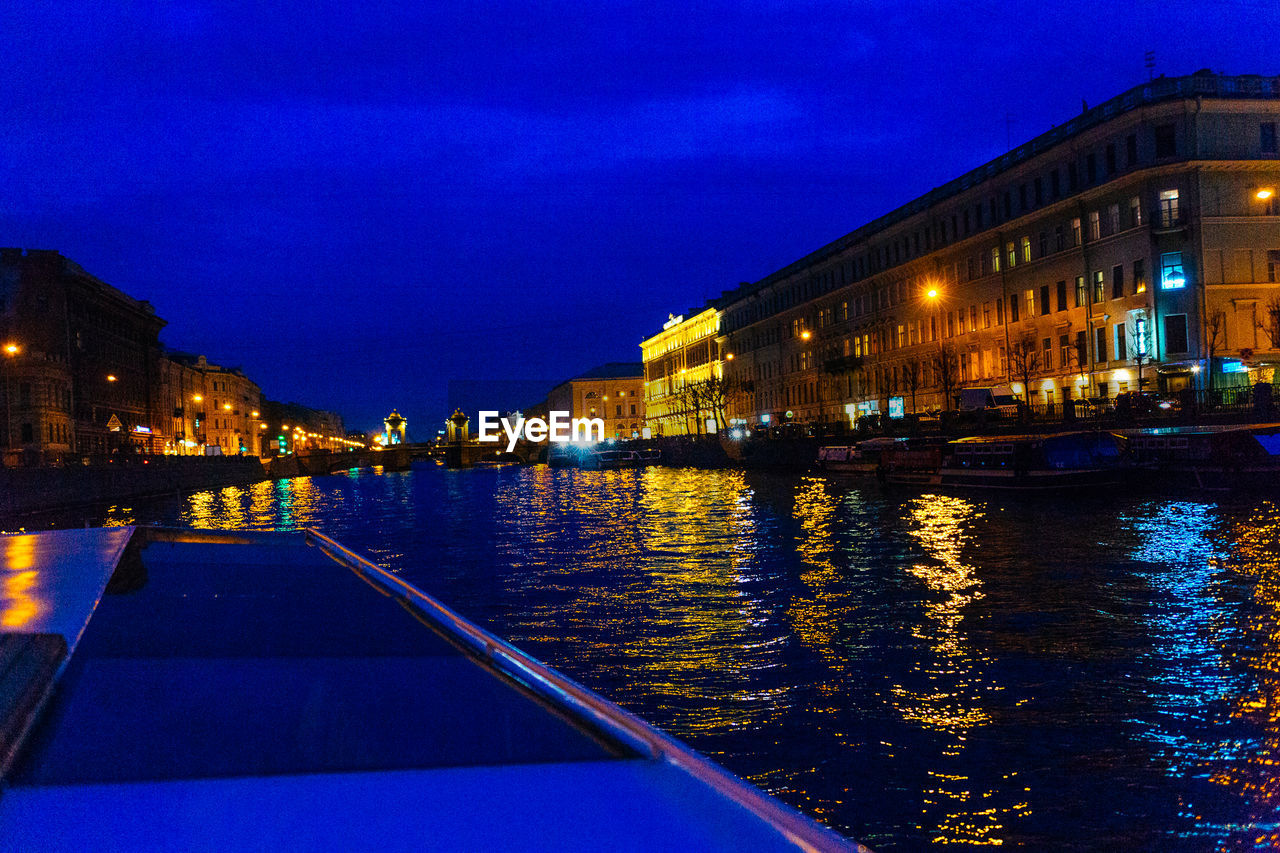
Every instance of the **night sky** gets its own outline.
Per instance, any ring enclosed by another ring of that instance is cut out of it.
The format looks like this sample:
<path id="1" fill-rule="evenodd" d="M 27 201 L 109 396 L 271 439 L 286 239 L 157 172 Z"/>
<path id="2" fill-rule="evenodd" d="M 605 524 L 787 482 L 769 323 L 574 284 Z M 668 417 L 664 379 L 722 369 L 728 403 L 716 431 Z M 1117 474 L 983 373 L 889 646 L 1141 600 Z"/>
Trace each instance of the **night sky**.
<path id="1" fill-rule="evenodd" d="M 269 397 L 339 410 L 356 428 L 374 425 L 394 406 L 419 428 L 444 417 L 449 380 L 559 380 L 606 361 L 640 360 L 639 343 L 666 319 L 744 281 L 759 278 L 1081 111 L 1146 80 L 1143 51 L 1156 52 L 1156 73 L 1280 73 L 1280 2 L 1115 2 L 1080 4 L 733 2 L 551 3 L 249 4 L 170 2 L 8 4 L 0 72 L 0 245 L 59 250 L 102 279 L 156 306 L 166 345 L 244 368 Z M 493 409 L 532 401 L 494 399 Z"/>

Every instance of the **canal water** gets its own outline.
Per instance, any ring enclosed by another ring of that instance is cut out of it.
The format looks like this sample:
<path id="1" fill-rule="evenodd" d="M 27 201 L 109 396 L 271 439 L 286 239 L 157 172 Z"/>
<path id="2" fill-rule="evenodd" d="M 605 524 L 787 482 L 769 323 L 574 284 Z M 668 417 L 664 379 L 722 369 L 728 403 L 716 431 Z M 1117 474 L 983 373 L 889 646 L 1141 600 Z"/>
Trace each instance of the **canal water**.
<path id="1" fill-rule="evenodd" d="M 1280 504 L 1267 498 L 1182 495 L 1161 499 L 1123 493 L 1033 499 L 890 492 L 820 476 L 667 469 L 601 472 L 539 468 L 373 472 L 265 483 L 65 519 L 64 523 L 162 523 L 214 528 L 286 529 L 312 525 L 368 555 L 463 613 L 839 831 L 880 850 L 919 850 L 943 843 L 1049 849 L 1246 850 L 1280 846 Z"/>

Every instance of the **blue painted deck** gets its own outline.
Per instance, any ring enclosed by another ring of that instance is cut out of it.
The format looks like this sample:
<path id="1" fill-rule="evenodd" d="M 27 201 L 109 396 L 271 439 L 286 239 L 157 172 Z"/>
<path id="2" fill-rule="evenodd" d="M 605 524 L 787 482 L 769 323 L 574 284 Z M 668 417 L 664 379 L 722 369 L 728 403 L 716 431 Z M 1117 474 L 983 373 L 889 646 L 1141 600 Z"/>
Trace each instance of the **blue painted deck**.
<path id="1" fill-rule="evenodd" d="M 69 610 L 99 598 L 52 697 L 9 773 L 0 800 L 0 832 L 7 849 L 330 849 L 545 850 L 573 848 L 628 850 L 843 849 L 833 834 L 826 844 L 802 843 L 672 762 L 656 758 L 497 668 L 352 567 L 338 563 L 302 534 L 247 534 L 241 544 L 156 541 L 127 549 L 108 585 L 102 564 L 119 556 L 129 533 L 71 531 L 37 542 L 27 568 L 77 591 L 60 607 L 53 586 L 41 593 L 43 619 L 31 618 L 32 631 L 83 626 Z"/>

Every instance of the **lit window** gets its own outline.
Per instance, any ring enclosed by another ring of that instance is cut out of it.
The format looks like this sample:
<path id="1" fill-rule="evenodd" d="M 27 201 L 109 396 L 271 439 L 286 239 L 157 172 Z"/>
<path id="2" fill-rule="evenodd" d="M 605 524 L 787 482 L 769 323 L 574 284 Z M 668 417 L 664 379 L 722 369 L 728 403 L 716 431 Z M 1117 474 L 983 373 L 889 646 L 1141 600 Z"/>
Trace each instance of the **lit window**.
<path id="1" fill-rule="evenodd" d="M 1031 242 L 1029 236 L 1024 236 L 1021 238 L 1022 258 L 1023 262 L 1028 262 L 1032 260 L 1032 255 Z"/>
<path id="2" fill-rule="evenodd" d="M 1183 266 L 1182 253 L 1178 252 L 1161 254 L 1161 288 L 1166 290 L 1185 288 L 1186 280 Z"/>
<path id="3" fill-rule="evenodd" d="M 1097 240 L 1101 237 L 1100 214 L 1098 211 L 1093 211 L 1089 213 L 1090 229 L 1089 227 L 1090 240 Z"/>
<path id="4" fill-rule="evenodd" d="M 1173 227 L 1180 221 L 1179 200 L 1179 191 L 1174 189 L 1160 191 L 1160 219 L 1161 227 Z"/>
<path id="5" fill-rule="evenodd" d="M 1139 196 L 1134 196 L 1129 200 L 1130 220 L 1131 227 L 1140 227 L 1142 224 L 1142 212 L 1140 200 Z"/>
<path id="6" fill-rule="evenodd" d="M 1082 241 L 1081 221 L 1079 217 L 1071 219 L 1072 237 L 1072 245 L 1080 245 Z"/>
<path id="7" fill-rule="evenodd" d="M 993 272 L 999 272 L 1000 268 L 1000 251 L 998 246 L 991 248 L 991 264 Z"/>
<path id="8" fill-rule="evenodd" d="M 1111 204 L 1108 209 L 1109 229 L 1111 233 L 1116 233 L 1121 230 L 1120 217 L 1120 209 L 1119 204 Z"/>

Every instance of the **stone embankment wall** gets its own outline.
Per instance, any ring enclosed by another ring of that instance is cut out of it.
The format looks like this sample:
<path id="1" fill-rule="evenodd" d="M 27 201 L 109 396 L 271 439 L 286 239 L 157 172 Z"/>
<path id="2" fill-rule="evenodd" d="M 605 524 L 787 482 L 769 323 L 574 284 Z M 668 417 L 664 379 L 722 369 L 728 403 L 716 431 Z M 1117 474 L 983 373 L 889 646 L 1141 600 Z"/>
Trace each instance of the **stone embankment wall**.
<path id="1" fill-rule="evenodd" d="M 101 465 L 0 469 L 0 518 L 85 505 L 116 503 L 120 501 L 231 486 L 243 486 L 266 479 L 266 469 L 256 457 L 194 457 L 139 456 Z"/>

